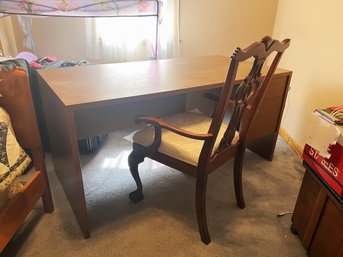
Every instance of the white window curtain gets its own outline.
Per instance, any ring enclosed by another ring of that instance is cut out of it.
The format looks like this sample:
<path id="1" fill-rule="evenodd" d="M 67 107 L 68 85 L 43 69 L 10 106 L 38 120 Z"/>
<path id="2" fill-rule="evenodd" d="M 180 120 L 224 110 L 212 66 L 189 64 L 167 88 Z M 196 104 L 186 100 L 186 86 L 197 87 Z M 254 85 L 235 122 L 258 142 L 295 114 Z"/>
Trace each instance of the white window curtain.
<path id="1" fill-rule="evenodd" d="M 157 17 L 152 16 L 146 17 L 123 17 L 101 18 L 88 18 L 86 21 L 86 35 L 87 39 L 86 52 L 86 57 L 95 61 L 104 63 L 111 62 L 118 62 L 153 59 L 157 56 L 157 58 L 170 58 L 179 56 L 179 0 L 163 0 L 159 19 L 157 22 Z M 157 45 L 157 54 L 156 51 L 156 43 Z M 158 28 L 156 25 L 158 21 Z"/>
<path id="2" fill-rule="evenodd" d="M 32 18 L 32 17 L 18 15 L 17 17 L 18 19 L 19 25 L 23 33 L 24 33 L 23 46 L 29 49 L 32 49 L 36 54 L 36 51 L 33 39 L 31 34 Z"/>

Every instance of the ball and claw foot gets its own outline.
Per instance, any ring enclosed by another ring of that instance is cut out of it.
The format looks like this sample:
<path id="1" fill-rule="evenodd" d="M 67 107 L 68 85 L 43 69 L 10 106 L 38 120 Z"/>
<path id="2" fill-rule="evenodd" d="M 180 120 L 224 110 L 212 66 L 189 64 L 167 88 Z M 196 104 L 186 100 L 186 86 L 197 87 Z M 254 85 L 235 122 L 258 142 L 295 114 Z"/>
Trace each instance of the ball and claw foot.
<path id="1" fill-rule="evenodd" d="M 135 203 L 139 202 L 143 200 L 144 196 L 141 190 L 136 190 L 132 192 L 129 195 L 129 199 L 134 203 Z"/>

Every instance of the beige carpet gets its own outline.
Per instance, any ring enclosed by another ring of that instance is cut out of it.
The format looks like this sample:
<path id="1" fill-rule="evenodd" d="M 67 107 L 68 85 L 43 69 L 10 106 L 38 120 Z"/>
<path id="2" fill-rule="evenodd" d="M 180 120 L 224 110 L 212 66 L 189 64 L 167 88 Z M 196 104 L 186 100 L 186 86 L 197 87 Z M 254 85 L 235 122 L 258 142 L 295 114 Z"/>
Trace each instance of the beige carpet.
<path id="1" fill-rule="evenodd" d="M 227 163 L 218 171 L 210 175 L 207 196 L 207 210 L 208 222 L 212 243 L 208 245 L 202 244 L 198 233 L 194 207 L 194 179 L 160 164 L 147 160 L 140 167 L 144 187 L 145 199 L 136 205 L 129 201 L 128 195 L 135 187 L 127 166 L 127 157 L 132 145 L 121 138 L 129 132 L 122 131 L 110 135 L 100 151 L 94 154 L 82 157 L 84 183 L 92 233 L 92 237 L 86 241 L 83 237 L 60 185 L 53 171 L 50 155 L 47 156 L 49 175 L 55 206 L 55 213 L 44 215 L 40 202 L 30 216 L 26 224 L 10 243 L 0 256 L 36 257 L 109 256 L 182 256 L 189 257 L 194 256 L 277 257 L 298 257 L 307 256 L 299 238 L 290 231 L 291 215 L 277 217 L 277 213 L 293 211 L 304 170 L 300 161 L 289 147 L 279 138 L 273 162 L 267 161 L 248 151 L 243 176 L 246 207 L 243 211 L 236 206 L 232 183 L 232 162 Z"/>

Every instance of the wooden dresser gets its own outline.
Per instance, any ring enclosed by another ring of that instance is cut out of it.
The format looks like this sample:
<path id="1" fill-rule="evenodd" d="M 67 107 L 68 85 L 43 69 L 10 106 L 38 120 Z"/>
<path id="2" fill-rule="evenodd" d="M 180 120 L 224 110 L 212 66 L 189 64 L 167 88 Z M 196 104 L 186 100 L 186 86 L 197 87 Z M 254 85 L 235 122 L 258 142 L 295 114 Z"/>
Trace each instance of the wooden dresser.
<path id="1" fill-rule="evenodd" d="M 298 234 L 305 248 L 311 257 L 343 257 L 343 199 L 339 198 L 327 185 L 321 178 L 317 176 L 311 168 L 305 162 L 304 165 L 306 170 L 292 218 L 292 231 Z"/>

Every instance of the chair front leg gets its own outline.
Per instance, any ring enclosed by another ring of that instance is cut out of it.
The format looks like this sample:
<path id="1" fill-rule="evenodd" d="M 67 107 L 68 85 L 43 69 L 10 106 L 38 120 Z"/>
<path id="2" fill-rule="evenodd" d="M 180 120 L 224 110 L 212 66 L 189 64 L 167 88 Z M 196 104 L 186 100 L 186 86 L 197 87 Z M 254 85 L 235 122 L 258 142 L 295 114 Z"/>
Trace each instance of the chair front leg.
<path id="1" fill-rule="evenodd" d="M 140 201 L 144 198 L 142 190 L 142 185 L 140 177 L 138 171 L 138 165 L 143 162 L 145 157 L 147 156 L 142 153 L 142 152 L 137 150 L 133 150 L 130 154 L 128 158 L 128 162 L 131 174 L 134 179 L 135 183 L 136 183 L 137 189 L 129 194 L 129 198 L 132 202 L 136 203 Z"/>
<path id="2" fill-rule="evenodd" d="M 207 178 L 207 174 L 204 173 L 206 172 L 199 172 L 198 170 L 198 174 L 196 180 L 196 212 L 198 224 L 199 231 L 201 238 L 202 242 L 208 245 L 211 241 L 209 234 L 207 225 L 206 212 L 206 198 Z"/>
<path id="3" fill-rule="evenodd" d="M 245 203 L 243 194 L 242 177 L 243 160 L 244 160 L 245 149 L 243 146 L 236 154 L 234 161 L 234 185 L 236 200 L 237 204 L 239 208 L 244 209 L 245 207 Z"/>

